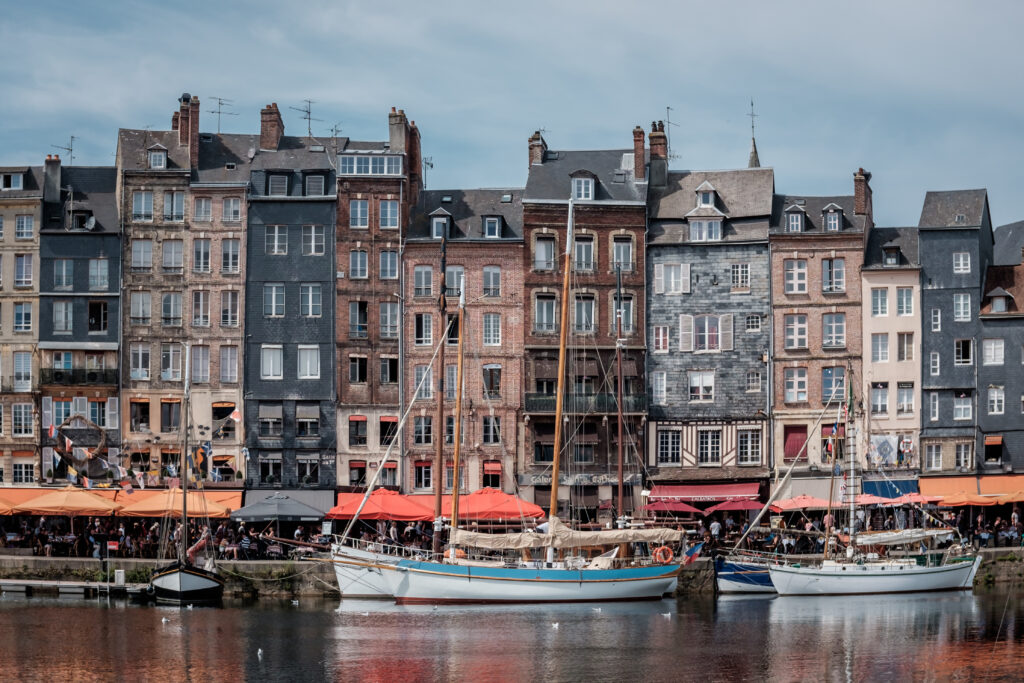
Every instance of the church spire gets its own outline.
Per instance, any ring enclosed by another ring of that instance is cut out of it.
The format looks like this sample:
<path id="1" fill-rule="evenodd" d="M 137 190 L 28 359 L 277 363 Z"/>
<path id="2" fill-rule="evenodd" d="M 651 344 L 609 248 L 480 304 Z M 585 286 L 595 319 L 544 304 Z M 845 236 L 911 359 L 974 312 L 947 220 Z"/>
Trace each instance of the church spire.
<path id="1" fill-rule="evenodd" d="M 751 149 L 748 160 L 748 168 L 759 168 L 760 165 L 755 136 L 755 119 L 757 116 L 754 112 L 754 104 L 752 98 L 750 103 L 751 107 L 750 112 L 748 115 L 751 119 Z"/>

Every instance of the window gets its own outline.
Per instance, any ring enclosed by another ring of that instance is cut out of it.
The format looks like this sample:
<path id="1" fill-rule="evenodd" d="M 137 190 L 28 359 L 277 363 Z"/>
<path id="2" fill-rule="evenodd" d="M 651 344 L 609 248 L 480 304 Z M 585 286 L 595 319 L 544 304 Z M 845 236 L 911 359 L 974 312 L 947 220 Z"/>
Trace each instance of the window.
<path id="1" fill-rule="evenodd" d="M 87 306 L 88 324 L 88 332 L 93 333 L 104 333 L 108 331 L 108 303 L 105 301 L 89 301 Z"/>
<path id="2" fill-rule="evenodd" d="M 227 274 L 240 272 L 240 240 L 236 239 L 224 239 L 221 243 L 221 272 Z"/>
<path id="3" fill-rule="evenodd" d="M 807 348 L 807 316 L 803 314 L 784 315 L 784 324 L 785 340 L 784 344 L 786 349 L 802 349 Z"/>
<path id="4" fill-rule="evenodd" d="M 653 372 L 651 376 L 652 378 L 652 400 L 655 405 L 667 405 L 667 376 L 665 372 Z"/>
<path id="5" fill-rule="evenodd" d="M 838 366 L 826 367 L 822 369 L 822 400 L 824 404 L 830 401 L 837 401 L 842 402 L 845 394 L 845 368 Z"/>
<path id="6" fill-rule="evenodd" d="M 970 420 L 972 416 L 972 397 L 964 394 L 958 396 L 954 396 L 953 407 L 954 405 L 954 420 Z"/>
<path id="7" fill-rule="evenodd" d="M 483 416 L 483 443 L 489 445 L 501 444 L 500 427 L 500 417 L 492 416 Z"/>
<path id="8" fill-rule="evenodd" d="M 959 339 L 954 341 L 954 364 L 958 366 L 967 366 L 973 364 L 973 339 Z"/>
<path id="9" fill-rule="evenodd" d="M 760 465 L 761 461 L 761 432 L 757 430 L 751 430 L 741 429 L 737 431 L 737 461 L 739 465 Z"/>
<path id="10" fill-rule="evenodd" d="M 914 334 L 911 332 L 902 332 L 897 334 L 897 341 L 898 361 L 902 362 L 914 360 Z"/>
<path id="11" fill-rule="evenodd" d="M 21 173 L 5 173 L 0 175 L 0 190 L 21 190 L 23 186 L 22 182 L 23 178 Z"/>
<path id="12" fill-rule="evenodd" d="M 54 262 L 54 290 L 69 290 L 73 288 L 73 259 L 56 259 Z"/>
<path id="13" fill-rule="evenodd" d="M 838 348 L 845 347 L 846 343 L 845 335 L 846 327 L 846 321 L 844 313 L 823 314 L 823 347 L 828 348 Z"/>
<path id="14" fill-rule="evenodd" d="M 72 370 L 72 352 L 67 351 L 61 352 L 55 351 L 53 354 L 53 368 L 61 370 Z"/>
<path id="15" fill-rule="evenodd" d="M 150 191 L 135 191 L 133 194 L 133 206 L 132 219 L 135 221 L 153 221 L 153 193 Z"/>
<path id="16" fill-rule="evenodd" d="M 552 332 L 556 329 L 555 314 L 555 295 L 537 295 L 534 308 L 534 330 L 541 333 L 548 332 Z"/>
<path id="17" fill-rule="evenodd" d="M 415 314 L 414 335 L 414 344 L 420 346 L 428 346 L 432 345 L 432 314 L 426 313 Z"/>
<path id="18" fill-rule="evenodd" d="M 416 390 L 416 400 L 425 400 L 433 397 L 432 367 L 424 365 L 417 365 L 414 369 L 414 379 Z"/>
<path id="19" fill-rule="evenodd" d="M 226 327 L 237 327 L 239 324 L 239 292 L 229 290 L 221 291 L 220 299 L 221 305 L 221 326 Z"/>
<path id="20" fill-rule="evenodd" d="M 888 383 L 875 383 L 871 385 L 871 415 L 884 415 L 888 413 Z"/>
<path id="21" fill-rule="evenodd" d="M 702 191 L 698 193 L 698 206 L 705 207 L 709 207 L 714 205 L 714 192 L 710 191 Z"/>
<path id="22" fill-rule="evenodd" d="M 502 370 L 501 365 L 495 364 L 487 364 L 482 367 L 483 389 L 483 395 L 485 399 L 493 399 L 500 398 L 501 392 L 501 376 Z"/>
<path id="23" fill-rule="evenodd" d="M 746 392 L 761 392 L 762 381 L 761 372 L 758 370 L 751 370 L 746 373 Z"/>
<path id="24" fill-rule="evenodd" d="M 287 238 L 288 240 L 288 227 L 283 225 L 268 225 L 265 229 L 265 253 L 268 255 L 286 255 L 288 251 Z"/>
<path id="25" fill-rule="evenodd" d="M 386 447 L 392 445 L 398 437 L 398 422 L 397 417 L 389 416 L 379 418 L 379 445 Z M 395 485 L 393 477 L 390 485 Z M 384 478 L 386 478 L 387 472 L 384 472 Z"/>
<path id="26" fill-rule="evenodd" d="M 972 466 L 973 456 L 973 445 L 970 443 L 958 443 L 955 447 L 955 466 L 958 468 L 968 468 Z"/>
<path id="27" fill-rule="evenodd" d="M 576 200 L 590 200 L 594 199 L 594 180 L 591 178 L 573 178 L 572 183 L 573 198 Z"/>
<path id="28" fill-rule="evenodd" d="M 930 352 L 929 362 L 930 372 L 931 376 L 940 376 L 940 356 L 939 352 L 934 352 Z"/>
<path id="29" fill-rule="evenodd" d="M 731 289 L 734 291 L 748 291 L 750 288 L 750 267 L 748 263 L 742 263 L 738 264 L 731 264 Z"/>
<path id="30" fill-rule="evenodd" d="M 1004 365 L 1004 339 L 983 339 L 983 365 Z"/>
<path id="31" fill-rule="evenodd" d="M 501 268 L 497 266 L 485 266 L 483 270 L 483 295 L 486 297 L 501 297 Z"/>
<path id="32" fill-rule="evenodd" d="M 871 291 L 872 317 L 877 317 L 888 316 L 888 288 L 873 288 Z"/>
<path id="33" fill-rule="evenodd" d="M 397 200 L 381 200 L 379 207 L 380 211 L 379 226 L 382 229 L 397 229 L 399 225 L 399 204 Z"/>
<path id="34" fill-rule="evenodd" d="M 31 332 L 33 328 L 32 321 L 32 303 L 19 302 L 14 304 L 14 332 Z"/>
<path id="35" fill-rule="evenodd" d="M 198 222 L 208 222 L 212 220 L 212 200 L 208 197 L 198 197 L 194 199 L 193 221 Z"/>
<path id="36" fill-rule="evenodd" d="M 363 384 L 367 382 L 367 358 L 364 356 L 350 356 L 349 361 L 349 382 L 352 384 Z"/>
<path id="37" fill-rule="evenodd" d="M 845 259 L 841 258 L 834 258 L 832 259 L 823 259 L 822 264 L 822 291 L 826 293 L 839 293 L 845 291 Z"/>
<path id="38" fill-rule="evenodd" d="M 13 436 L 18 437 L 31 437 L 34 433 L 33 426 L 32 411 L 33 405 L 30 403 L 17 403 L 12 405 L 12 412 Z"/>
<path id="39" fill-rule="evenodd" d="M 261 379 L 268 380 L 278 380 L 283 378 L 283 348 L 279 345 L 263 345 L 261 348 Z"/>
<path id="40" fill-rule="evenodd" d="M 196 345 L 191 347 L 192 356 L 191 359 L 191 381 L 195 383 L 209 383 L 210 379 L 210 350 L 209 346 Z"/>
<path id="41" fill-rule="evenodd" d="M 210 292 L 203 290 L 193 291 L 192 310 L 193 314 L 192 321 L 192 325 L 198 327 L 210 327 Z"/>
<path id="42" fill-rule="evenodd" d="M 182 380 L 181 363 L 182 346 L 177 343 L 163 343 L 161 346 L 161 379 L 165 381 L 178 381 Z"/>
<path id="43" fill-rule="evenodd" d="M 238 346 L 220 346 L 220 383 L 232 384 L 238 382 Z"/>
<path id="44" fill-rule="evenodd" d="M 380 336 L 383 338 L 397 338 L 399 330 L 399 304 L 395 302 L 385 302 L 380 304 L 379 311 Z"/>
<path id="45" fill-rule="evenodd" d="M 803 228 L 803 215 L 800 213 L 795 212 L 787 214 L 786 225 L 786 232 L 802 232 Z"/>
<path id="46" fill-rule="evenodd" d="M 574 238 L 573 247 L 574 251 L 573 266 L 577 272 L 592 272 L 595 270 L 594 247 L 594 242 L 593 237 L 586 235 L 579 235 Z"/>
<path id="47" fill-rule="evenodd" d="M 655 326 L 653 329 L 653 334 L 654 340 L 653 351 L 656 353 L 667 353 L 669 349 L 670 339 L 670 328 L 667 326 Z"/>
<path id="48" fill-rule="evenodd" d="M 502 339 L 501 318 L 500 314 L 492 313 L 485 313 L 483 316 L 483 344 L 486 346 L 500 346 Z"/>
<path id="49" fill-rule="evenodd" d="M 273 174 L 268 177 L 268 195 L 275 196 L 284 196 L 288 194 L 288 175 Z"/>
<path id="50" fill-rule="evenodd" d="M 910 316 L 914 314 L 913 297 L 913 289 L 909 287 L 898 287 L 896 291 L 897 297 L 897 316 Z"/>
<path id="51" fill-rule="evenodd" d="M 380 251 L 379 259 L 380 263 L 380 267 L 379 271 L 381 279 L 398 279 L 398 252 L 391 250 Z"/>
<path id="52" fill-rule="evenodd" d="M 432 417 L 428 416 L 414 416 L 414 444 L 419 445 L 426 445 L 432 443 Z"/>
<path id="53" fill-rule="evenodd" d="M 264 437 L 277 437 L 282 435 L 283 431 L 283 408 L 281 404 L 259 403 L 259 436 Z"/>
<path id="54" fill-rule="evenodd" d="M 325 230 L 324 226 L 318 225 L 307 225 L 302 227 L 302 254 L 308 256 L 312 255 L 314 256 L 325 254 Z"/>
<path id="55" fill-rule="evenodd" d="M 15 254 L 15 287 L 31 287 L 33 283 L 33 254 Z"/>
<path id="56" fill-rule="evenodd" d="M 150 349 L 149 344 L 140 344 L 136 343 L 130 345 L 130 360 L 131 364 L 130 377 L 133 380 L 148 380 L 150 377 Z"/>
<path id="57" fill-rule="evenodd" d="M 318 346 L 314 345 L 309 346 L 301 344 L 298 348 L 298 371 L 297 375 L 298 379 L 318 379 L 320 376 L 320 350 Z"/>
<path id="58" fill-rule="evenodd" d="M 179 191 L 168 191 L 163 193 L 163 219 L 166 221 L 180 222 L 184 220 L 184 193 Z"/>
<path id="59" fill-rule="evenodd" d="M 841 227 L 841 214 L 833 211 L 826 214 L 825 217 L 825 227 L 826 231 L 835 232 L 840 231 Z"/>
<path id="60" fill-rule="evenodd" d="M 745 331 L 748 333 L 756 333 L 761 331 L 761 315 L 746 315 L 745 322 Z"/>
<path id="61" fill-rule="evenodd" d="M 967 252 L 953 252 L 953 272 L 957 274 L 967 274 L 971 272 L 970 259 L 970 254 Z"/>
<path id="62" fill-rule="evenodd" d="M 318 174 L 314 174 L 312 175 L 307 175 L 305 179 L 305 194 L 308 196 L 324 196 L 325 184 L 325 176 Z"/>
<path id="63" fill-rule="evenodd" d="M 414 267 L 414 296 L 419 297 L 427 297 L 432 296 L 432 266 L 419 265 Z"/>
<path id="64" fill-rule="evenodd" d="M 991 299 L 991 312 L 996 313 L 1003 313 L 1007 312 L 1007 305 L 1005 296 L 996 296 Z"/>
<path id="65" fill-rule="evenodd" d="M 904 416 L 912 415 L 914 412 L 914 383 L 900 382 L 897 385 L 897 416 Z"/>
<path id="66" fill-rule="evenodd" d="M 447 218 L 442 216 L 437 216 L 432 218 L 431 223 L 431 234 L 433 239 L 442 239 L 447 234 Z"/>
<path id="67" fill-rule="evenodd" d="M 367 338 L 368 334 L 368 303 L 361 301 L 351 301 L 349 304 L 349 338 L 362 339 Z"/>
<path id="68" fill-rule="evenodd" d="M 486 238 L 501 238 L 501 219 L 498 217 L 484 217 L 484 234 Z"/>
<path id="69" fill-rule="evenodd" d="M 464 266 L 447 266 L 445 273 L 445 278 L 446 296 L 460 296 L 462 286 L 464 283 Z"/>
<path id="70" fill-rule="evenodd" d="M 632 334 L 634 325 L 633 306 L 633 297 L 628 295 L 623 297 L 619 302 L 618 310 L 613 312 L 612 322 L 613 326 L 617 325 L 616 315 L 621 321 L 622 334 Z M 611 333 L 617 333 L 614 328 Z"/>
<path id="71" fill-rule="evenodd" d="M 53 304 L 53 332 L 56 334 L 70 334 L 73 329 L 73 304 L 69 301 L 55 301 Z"/>
<path id="72" fill-rule="evenodd" d="M 304 317 L 320 317 L 322 313 L 321 296 L 321 284 L 302 283 L 300 286 L 300 315 Z"/>
<path id="73" fill-rule="evenodd" d="M 784 289 L 787 294 L 798 294 L 807 292 L 807 260 L 787 259 L 784 262 L 784 280 L 785 284 Z"/>
<path id="74" fill-rule="evenodd" d="M 693 327 L 694 351 L 716 351 L 721 350 L 720 323 L 720 318 L 716 316 L 703 315 L 694 317 Z"/>
<path id="75" fill-rule="evenodd" d="M 554 270 L 555 241 L 553 237 L 541 236 L 536 238 L 534 253 L 534 270 L 542 271 L 545 270 Z"/>
<path id="76" fill-rule="evenodd" d="M 698 465 L 721 465 L 721 440 L 722 434 L 721 430 L 701 429 L 698 432 Z"/>
<path id="77" fill-rule="evenodd" d="M 964 293 L 955 293 L 953 296 L 954 321 L 961 322 L 967 322 L 971 320 L 970 301 L 970 294 Z"/>
<path id="78" fill-rule="evenodd" d="M 785 402 L 790 403 L 807 401 L 807 368 L 787 368 L 784 370 L 785 398 Z"/>
<path id="79" fill-rule="evenodd" d="M 991 415 L 1000 415 L 1004 413 L 1005 403 L 1005 395 L 1004 386 L 1001 385 L 997 386 L 989 386 L 988 391 L 988 413 Z"/>
<path id="80" fill-rule="evenodd" d="M 887 266 L 895 266 L 899 265 L 899 250 L 894 248 L 884 249 L 883 263 Z"/>
<path id="81" fill-rule="evenodd" d="M 166 169 L 166 164 L 167 152 L 164 150 L 150 150 L 148 154 L 149 162 L 149 168 L 155 170 Z"/>
<path id="82" fill-rule="evenodd" d="M 624 273 L 633 271 L 633 258 L 632 239 L 629 237 L 616 237 L 613 241 L 613 270 L 617 270 L 621 269 Z"/>
<path id="83" fill-rule="evenodd" d="M 162 314 L 162 324 L 165 326 L 182 326 L 182 295 L 179 291 L 162 294 L 162 302 L 161 306 Z"/>
<path id="84" fill-rule="evenodd" d="M 942 470 L 942 451 L 941 444 L 926 444 L 926 456 L 925 465 L 927 470 L 933 471 Z"/>
<path id="85" fill-rule="evenodd" d="M 354 250 L 350 252 L 349 274 L 351 279 L 365 279 L 368 275 L 368 263 L 367 252 L 363 250 Z"/>
<path id="86" fill-rule="evenodd" d="M 152 240 L 146 239 L 137 239 L 132 241 L 132 258 L 131 265 L 133 272 L 142 272 L 149 271 L 152 267 Z"/>
<path id="87" fill-rule="evenodd" d="M 929 403 L 930 421 L 936 421 L 939 419 L 939 396 L 937 392 L 931 392 L 929 395 Z"/>
<path id="88" fill-rule="evenodd" d="M 284 283 L 265 283 L 263 287 L 263 313 L 265 317 L 280 317 L 284 316 L 285 306 L 285 287 Z"/>
<path id="89" fill-rule="evenodd" d="M 872 353 L 872 362 L 876 363 L 889 362 L 889 350 L 888 343 L 889 337 L 888 333 L 875 333 L 871 335 Z"/>
<path id="90" fill-rule="evenodd" d="M 165 401 L 161 403 L 161 432 L 167 433 L 177 431 L 180 427 L 181 421 L 181 402 L 176 400 L 174 401 Z"/>
<path id="91" fill-rule="evenodd" d="M 722 222 L 719 220 L 691 220 L 689 223 L 689 241 L 694 242 L 720 241 Z"/>
<path id="92" fill-rule="evenodd" d="M 32 387 L 32 353 L 19 351 L 13 354 L 14 368 L 14 384 L 13 389 L 17 392 L 23 392 L 30 391 Z"/>
<path id="93" fill-rule="evenodd" d="M 933 332 L 937 332 L 941 331 L 941 310 L 937 308 L 931 309 L 931 329 Z"/>
<path id="94" fill-rule="evenodd" d="M 199 273 L 209 273 L 211 270 L 211 241 L 208 239 L 195 239 L 193 242 L 193 271 Z"/>
<path id="95" fill-rule="evenodd" d="M 690 402 L 706 402 L 714 400 L 714 371 L 691 371 L 688 373 L 689 395 Z"/>
<path id="96" fill-rule="evenodd" d="M 107 408 L 107 400 L 89 400 L 89 419 L 98 426 L 104 428 L 107 426 L 106 416 Z"/>
<path id="97" fill-rule="evenodd" d="M 677 430 L 657 430 L 657 465 L 677 465 L 681 463 L 681 432 Z"/>
<path id="98" fill-rule="evenodd" d="M 164 240 L 162 247 L 162 268 L 164 272 L 175 274 L 179 274 L 183 272 L 183 240 Z"/>
<path id="99" fill-rule="evenodd" d="M 664 280 L 664 286 L 666 294 L 681 294 L 689 291 L 689 282 L 684 286 L 683 272 L 684 270 L 683 264 L 666 264 L 663 266 Z M 688 265 L 686 278 L 689 279 Z"/>
<path id="100" fill-rule="evenodd" d="M 592 333 L 596 330 L 594 315 L 594 297 L 589 296 L 575 296 L 574 332 L 581 334 Z"/>
<path id="101" fill-rule="evenodd" d="M 418 489 L 429 489 L 433 487 L 432 478 L 432 464 L 427 461 L 416 461 L 414 467 L 414 487 Z"/>

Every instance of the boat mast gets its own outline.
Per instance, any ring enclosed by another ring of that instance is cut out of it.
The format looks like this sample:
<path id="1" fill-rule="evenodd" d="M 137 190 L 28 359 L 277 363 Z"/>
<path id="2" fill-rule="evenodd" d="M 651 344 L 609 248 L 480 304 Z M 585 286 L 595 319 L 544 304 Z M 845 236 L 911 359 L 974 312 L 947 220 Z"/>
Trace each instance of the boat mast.
<path id="1" fill-rule="evenodd" d="M 441 551 L 441 533 L 443 529 L 442 508 L 443 486 L 441 478 L 443 471 L 444 437 L 445 363 L 445 348 L 448 332 L 447 323 L 446 258 L 447 236 L 444 231 L 441 236 L 440 275 L 440 289 L 439 304 L 441 336 L 439 340 L 440 347 L 438 357 L 436 375 L 437 398 L 436 423 L 432 431 L 436 442 L 433 471 L 434 485 L 434 531 L 432 543 L 432 550 L 435 555 Z"/>
<path id="2" fill-rule="evenodd" d="M 623 503 L 623 490 L 624 486 L 623 463 L 624 436 L 623 421 L 623 378 L 622 347 L 624 342 L 622 334 L 622 303 L 621 280 L 621 266 L 616 266 L 617 279 L 616 288 L 616 352 L 617 374 L 617 392 L 616 396 L 617 412 L 617 434 L 618 438 L 617 461 L 618 488 L 617 493 L 617 510 L 618 514 L 617 525 L 620 529 L 626 527 L 626 521 Z"/>
<path id="3" fill-rule="evenodd" d="M 856 497 L 854 485 L 855 475 L 855 459 L 852 453 L 849 452 L 849 448 L 845 454 L 849 461 L 849 481 L 846 487 L 846 492 L 849 502 L 850 548 L 855 548 L 855 497 Z M 844 434 L 849 435 L 850 431 L 849 429 L 850 415 L 853 405 L 853 392 L 852 363 L 849 363 L 847 371 L 847 400 L 845 404 L 845 415 Z"/>
<path id="4" fill-rule="evenodd" d="M 453 475 L 452 494 L 451 525 L 452 530 L 457 528 L 460 488 L 460 461 L 462 436 L 462 399 L 463 391 L 464 339 L 465 279 L 464 276 L 460 286 L 460 295 L 458 311 L 458 338 L 455 411 L 454 434 Z"/>
<path id="5" fill-rule="evenodd" d="M 182 538 L 179 558 L 184 562 L 187 557 L 188 540 L 187 490 L 189 473 L 188 466 L 188 446 L 190 426 L 188 417 L 190 413 L 190 370 L 189 366 L 190 360 L 190 350 L 188 342 L 182 343 L 186 355 L 184 364 L 185 374 L 183 382 L 183 402 L 182 407 L 185 414 L 179 418 L 184 428 L 183 445 L 181 453 L 181 471 L 182 477 L 181 486 L 183 499 L 182 504 Z"/>
<path id="6" fill-rule="evenodd" d="M 562 422 L 565 372 L 567 337 L 571 254 L 574 224 L 573 211 L 573 200 L 570 196 L 568 207 L 567 230 L 561 298 L 558 372 L 556 385 L 555 427 L 553 449 L 551 495 L 549 503 L 549 520 L 557 515 L 558 503 L 560 453 L 562 442 Z"/>

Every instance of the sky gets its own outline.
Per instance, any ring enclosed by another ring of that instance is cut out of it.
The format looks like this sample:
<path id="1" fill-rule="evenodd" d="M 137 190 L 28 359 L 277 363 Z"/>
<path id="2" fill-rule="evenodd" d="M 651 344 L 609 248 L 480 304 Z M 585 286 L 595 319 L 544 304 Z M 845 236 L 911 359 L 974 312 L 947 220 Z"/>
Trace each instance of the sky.
<path id="1" fill-rule="evenodd" d="M 728 2 L 458 2 L 336 1 L 147 3 L 106 0 L 101 3 L 65 2 L 5 3 L 0 23 L 0 165 L 41 164 L 47 153 L 59 153 L 73 134 L 75 165 L 113 165 L 118 127 L 166 129 L 183 91 L 201 98 L 203 132 L 217 132 L 216 96 L 232 101 L 220 121 L 222 132 L 258 133 L 260 107 L 278 102 L 289 134 L 304 134 L 303 100 L 312 100 L 313 134 L 326 136 L 334 125 L 353 140 L 386 140 L 390 107 L 403 108 L 421 130 L 428 188 L 518 187 L 526 183 L 528 136 L 541 128 L 551 149 L 631 148 L 633 127 L 668 118 L 673 170 L 744 168 L 750 148 L 750 101 L 754 102 L 757 144 L 762 165 L 774 167 L 777 192 L 810 195 L 853 194 L 853 173 L 859 166 L 871 171 L 876 225 L 916 225 L 926 190 L 988 188 L 994 226 L 1024 219 L 1021 155 L 1024 108 L 1024 50 L 1018 49 L 1024 2 L 805 2 L 732 0 Z"/>

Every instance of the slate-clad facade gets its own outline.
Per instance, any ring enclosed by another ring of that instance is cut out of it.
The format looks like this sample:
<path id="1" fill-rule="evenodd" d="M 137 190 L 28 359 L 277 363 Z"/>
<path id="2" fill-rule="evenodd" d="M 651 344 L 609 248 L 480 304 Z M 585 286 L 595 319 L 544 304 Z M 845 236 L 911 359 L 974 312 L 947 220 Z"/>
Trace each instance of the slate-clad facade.
<path id="1" fill-rule="evenodd" d="M 742 170 L 669 172 L 664 186 L 651 184 L 647 257 L 647 373 L 649 388 L 647 462 L 652 482 L 763 481 L 768 475 L 768 356 L 770 336 L 768 231 L 774 190 L 773 169 L 751 168 Z"/>
<path id="2" fill-rule="evenodd" d="M 993 236 L 986 190 L 927 192 L 919 222 L 919 254 L 922 284 L 922 390 L 927 409 L 922 411 L 921 444 L 924 457 L 939 458 L 959 472 L 987 471 L 1002 472 L 1002 451 L 984 448 L 977 418 L 987 398 L 987 392 L 979 380 L 982 346 L 982 327 L 978 316 L 987 270 L 992 262 Z"/>
<path id="3" fill-rule="evenodd" d="M 275 103 L 262 110 L 261 134 L 251 161 L 245 317 L 246 343 L 244 361 L 246 444 L 247 451 L 246 482 L 250 488 L 283 487 L 333 488 L 336 483 L 336 394 L 333 291 L 335 284 L 335 256 L 336 178 L 333 155 L 334 140 L 284 136 L 284 125 Z"/>

